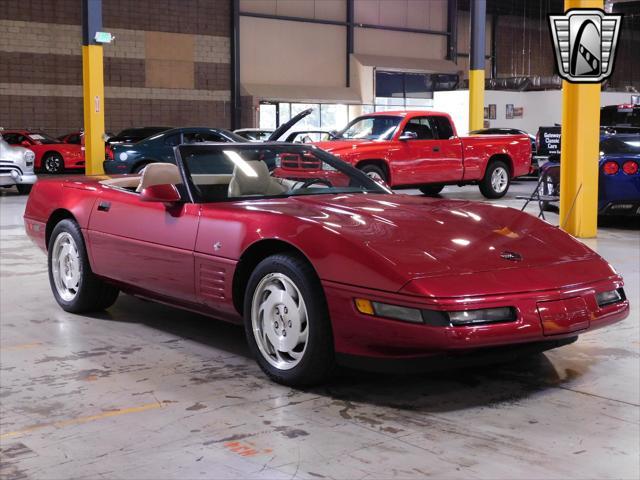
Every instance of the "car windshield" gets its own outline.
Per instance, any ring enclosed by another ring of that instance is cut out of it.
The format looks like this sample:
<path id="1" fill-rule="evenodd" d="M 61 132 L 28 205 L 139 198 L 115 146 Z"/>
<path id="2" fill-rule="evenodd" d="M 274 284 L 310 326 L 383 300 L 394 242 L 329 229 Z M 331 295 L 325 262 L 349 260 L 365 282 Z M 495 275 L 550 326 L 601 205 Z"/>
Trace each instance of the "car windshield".
<path id="1" fill-rule="evenodd" d="M 32 141 L 41 143 L 42 144 L 54 144 L 61 143 L 59 140 L 41 132 L 36 132 L 32 133 L 29 133 L 28 136 Z"/>
<path id="2" fill-rule="evenodd" d="M 348 124 L 346 128 L 337 134 L 337 138 L 348 139 L 379 140 L 387 140 L 391 139 L 403 117 L 395 116 L 386 116 L 376 115 L 374 116 L 366 116 L 357 118 Z"/>
<path id="3" fill-rule="evenodd" d="M 196 201 L 203 203 L 231 200 L 330 194 L 341 194 L 392 193 L 387 188 L 377 183 L 361 172 L 331 155 L 315 147 L 281 146 L 267 145 L 263 146 L 231 144 L 227 145 L 185 145 L 178 147 L 180 158 Z"/>
<path id="4" fill-rule="evenodd" d="M 629 138 L 609 138 L 600 142 L 600 151 L 604 154 L 619 154 L 623 153 L 640 154 L 640 135 Z"/>

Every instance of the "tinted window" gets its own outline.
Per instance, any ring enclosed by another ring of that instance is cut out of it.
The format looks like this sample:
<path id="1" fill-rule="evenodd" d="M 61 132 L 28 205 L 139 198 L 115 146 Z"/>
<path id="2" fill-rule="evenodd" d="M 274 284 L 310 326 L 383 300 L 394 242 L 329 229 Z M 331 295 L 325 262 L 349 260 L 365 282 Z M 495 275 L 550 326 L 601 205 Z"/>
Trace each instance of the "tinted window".
<path id="1" fill-rule="evenodd" d="M 435 136 L 430 122 L 428 117 L 416 117 L 409 120 L 404 129 L 404 133 L 411 132 L 417 135 L 416 140 L 431 140 L 435 138 Z"/>
<path id="2" fill-rule="evenodd" d="M 4 133 L 3 136 L 6 142 L 12 145 L 19 145 L 25 138 L 24 136 L 16 133 Z"/>
<path id="3" fill-rule="evenodd" d="M 452 127 L 450 121 L 446 117 L 439 116 L 429 117 L 435 130 L 437 138 L 445 140 L 450 138 L 454 135 Z"/>
<path id="4" fill-rule="evenodd" d="M 221 135 L 214 132 L 195 132 L 193 133 L 186 133 L 183 135 L 184 139 L 184 143 L 190 143 L 213 142 L 227 142 L 227 139 Z"/>
<path id="5" fill-rule="evenodd" d="M 172 146 L 176 146 L 180 144 L 181 142 L 181 135 L 179 134 L 172 134 L 174 135 L 167 136 L 164 141 L 165 145 Z"/>
<path id="6" fill-rule="evenodd" d="M 616 154 L 625 153 L 640 154 L 640 135 L 636 138 L 610 138 L 603 140 L 600 144 L 600 149 L 603 154 Z"/>

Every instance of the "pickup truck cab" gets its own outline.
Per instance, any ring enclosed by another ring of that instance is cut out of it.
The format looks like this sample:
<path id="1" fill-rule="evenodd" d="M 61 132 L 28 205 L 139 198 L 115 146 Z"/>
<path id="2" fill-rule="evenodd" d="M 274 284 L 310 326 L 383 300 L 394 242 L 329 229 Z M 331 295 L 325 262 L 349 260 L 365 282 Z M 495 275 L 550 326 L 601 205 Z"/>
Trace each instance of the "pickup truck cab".
<path id="1" fill-rule="evenodd" d="M 459 137 L 449 114 L 432 111 L 389 111 L 370 114 L 356 118 L 336 135 L 336 140 L 316 143 L 316 145 L 358 168 L 376 180 L 383 181 L 391 187 L 408 187 L 419 188 L 424 194 L 437 194 L 447 185 L 477 184 L 485 197 L 494 199 L 504 196 L 507 192 L 512 178 L 527 174 L 531 171 L 531 141 L 527 135 L 476 135 L 468 137 Z"/>

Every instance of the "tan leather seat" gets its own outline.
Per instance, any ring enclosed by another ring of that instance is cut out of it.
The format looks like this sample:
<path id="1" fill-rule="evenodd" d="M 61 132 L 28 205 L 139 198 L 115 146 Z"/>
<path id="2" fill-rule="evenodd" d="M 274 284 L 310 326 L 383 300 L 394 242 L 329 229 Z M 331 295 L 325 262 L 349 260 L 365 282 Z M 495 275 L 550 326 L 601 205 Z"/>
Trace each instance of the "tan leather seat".
<path id="1" fill-rule="evenodd" d="M 140 192 L 150 186 L 157 185 L 170 184 L 177 185 L 183 183 L 178 167 L 174 164 L 166 163 L 151 163 L 144 168 L 140 182 L 135 192 Z"/>
<path id="2" fill-rule="evenodd" d="M 237 165 L 234 167 L 233 176 L 229 184 L 228 195 L 229 198 L 258 195 L 278 195 L 285 192 L 287 188 L 276 181 L 270 176 L 267 165 L 261 161 L 246 161 L 242 168 Z"/>

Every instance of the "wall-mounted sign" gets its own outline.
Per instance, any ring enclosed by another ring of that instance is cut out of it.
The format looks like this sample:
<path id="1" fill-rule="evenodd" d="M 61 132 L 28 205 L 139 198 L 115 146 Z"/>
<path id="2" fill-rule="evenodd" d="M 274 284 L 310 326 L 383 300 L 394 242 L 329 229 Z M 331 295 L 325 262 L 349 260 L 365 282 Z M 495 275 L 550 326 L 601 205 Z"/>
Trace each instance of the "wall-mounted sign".
<path id="1" fill-rule="evenodd" d="M 513 112 L 513 118 L 522 118 L 523 116 L 523 107 L 514 107 Z"/>
<path id="2" fill-rule="evenodd" d="M 496 104 L 489 104 L 489 119 L 495 120 L 497 117 L 497 108 Z"/>

